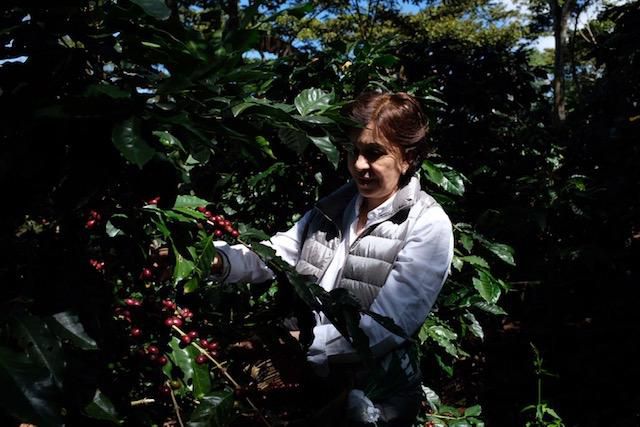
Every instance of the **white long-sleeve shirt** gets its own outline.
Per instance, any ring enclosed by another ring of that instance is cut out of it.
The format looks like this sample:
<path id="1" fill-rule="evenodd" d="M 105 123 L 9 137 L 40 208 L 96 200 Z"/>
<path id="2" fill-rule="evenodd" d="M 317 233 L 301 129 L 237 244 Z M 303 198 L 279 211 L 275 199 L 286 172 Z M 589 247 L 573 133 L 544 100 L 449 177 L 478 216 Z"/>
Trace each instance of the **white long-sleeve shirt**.
<path id="1" fill-rule="evenodd" d="M 399 253 L 387 280 L 370 307 L 371 311 L 390 318 L 409 335 L 413 334 L 423 323 L 432 307 L 448 274 L 453 255 L 453 238 L 451 222 L 440 206 L 433 206 L 422 213 Z M 260 282 L 273 278 L 273 273 L 256 254 L 243 245 L 230 246 L 224 242 L 215 242 L 216 249 L 226 256 L 224 277 L 226 282 Z M 322 314 L 317 317 L 318 323 L 314 328 L 314 339 L 308 353 L 308 361 L 324 367 L 329 360 L 336 362 L 353 360 L 356 352 L 352 346 Z M 357 220 L 362 198 L 358 194 L 348 205 L 344 223 L 343 238 L 319 285 L 328 291 L 333 289 L 346 260 L 347 249 L 357 237 Z M 296 265 L 304 239 L 303 233 L 310 216 L 310 210 L 288 231 L 278 233 L 265 243 L 274 248 L 276 254 L 292 266 Z M 369 338 L 369 344 L 374 356 L 381 356 L 404 343 L 405 339 L 394 334 L 367 315 L 362 315 L 359 326 Z M 390 213 L 394 196 L 368 213 L 364 229 L 386 217 Z"/>

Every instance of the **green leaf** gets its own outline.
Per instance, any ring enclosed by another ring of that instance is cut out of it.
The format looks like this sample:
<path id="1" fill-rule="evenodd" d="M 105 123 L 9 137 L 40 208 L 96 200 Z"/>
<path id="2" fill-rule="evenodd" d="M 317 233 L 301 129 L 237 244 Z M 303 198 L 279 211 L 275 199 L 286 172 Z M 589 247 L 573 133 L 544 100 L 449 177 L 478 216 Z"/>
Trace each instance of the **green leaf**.
<path id="1" fill-rule="evenodd" d="M 309 138 L 327 158 L 335 169 L 337 169 L 339 160 L 339 153 L 336 147 L 331 141 L 330 136 L 318 137 L 308 136 Z"/>
<path id="2" fill-rule="evenodd" d="M 216 251 L 213 242 L 213 235 L 208 235 L 201 240 L 198 244 L 198 257 L 196 260 L 196 265 L 200 273 L 200 277 L 205 277 L 210 274 L 211 264 L 216 253 Z"/>
<path id="3" fill-rule="evenodd" d="M 198 399 L 203 396 L 211 390 L 211 379 L 208 364 L 197 364 L 195 360 L 200 353 L 198 349 L 192 344 L 180 349 L 180 340 L 173 336 L 169 344 L 172 350 L 170 354 L 170 358 L 174 365 L 180 368 L 183 374 L 183 380 L 193 392 L 194 396 Z"/>
<path id="4" fill-rule="evenodd" d="M 306 116 L 312 113 L 318 112 L 321 113 L 330 108 L 335 96 L 333 92 L 328 93 L 320 89 L 312 88 L 303 90 L 294 100 L 294 104 L 298 112 L 302 116 Z"/>
<path id="5" fill-rule="evenodd" d="M 100 420 L 109 421 L 117 424 L 121 424 L 114 406 L 110 399 L 98 389 L 96 391 L 92 401 L 84 409 L 85 412 L 89 417 Z"/>
<path id="6" fill-rule="evenodd" d="M 464 263 L 461 258 L 455 255 L 454 255 L 452 260 L 452 264 L 454 268 L 458 271 L 461 271 L 464 264 Z"/>
<path id="7" fill-rule="evenodd" d="M 183 286 L 183 290 L 185 294 L 191 293 L 198 289 L 200 283 L 200 279 L 197 277 L 193 277 L 187 281 Z"/>
<path id="8" fill-rule="evenodd" d="M 463 246 L 467 252 L 471 251 L 474 245 L 474 241 L 472 235 L 466 233 L 462 233 L 460 237 L 460 240 Z"/>
<path id="9" fill-rule="evenodd" d="M 275 160 L 276 159 L 271 148 L 270 144 L 268 140 L 262 136 L 256 136 L 255 139 L 256 142 L 262 151 L 266 154 L 271 158 Z"/>
<path id="10" fill-rule="evenodd" d="M 27 314 L 13 317 L 12 326 L 19 343 L 25 348 L 31 359 L 36 363 L 48 369 L 56 385 L 61 389 L 63 387 L 64 359 L 60 343 L 57 338 L 52 332 L 46 323 L 38 317 Z"/>
<path id="11" fill-rule="evenodd" d="M 191 275 L 196 265 L 192 261 L 185 259 L 178 251 L 174 250 L 175 257 L 176 259 L 176 263 L 173 274 L 173 281 L 175 286 L 180 282 Z"/>
<path id="12" fill-rule="evenodd" d="M 460 196 L 464 194 L 465 190 L 464 183 L 464 177 L 446 165 L 442 164 L 434 164 L 426 159 L 422 165 L 422 169 L 425 173 L 425 177 L 430 181 L 437 185 L 445 191 L 452 194 Z"/>
<path id="13" fill-rule="evenodd" d="M 18 353 L 5 347 L 0 346 L 0 384 L 2 384 L 3 394 L 0 404 L 7 412 L 23 422 L 33 423 L 41 427 L 60 426 L 65 424 L 60 415 L 62 409 L 58 403 L 59 391 L 54 385 L 49 372 L 44 368 L 34 363 L 22 353 Z"/>
<path id="14" fill-rule="evenodd" d="M 244 242 L 252 243 L 253 242 L 268 241 L 272 237 L 261 230 L 245 226 L 246 225 L 240 225 L 239 231 Z"/>
<path id="15" fill-rule="evenodd" d="M 177 138 L 167 131 L 155 131 L 151 133 L 157 137 L 162 145 L 168 148 L 172 148 L 180 150 L 182 152 L 186 152 L 183 145 Z"/>
<path id="16" fill-rule="evenodd" d="M 439 397 L 435 391 L 428 387 L 423 385 L 422 388 L 423 391 L 428 404 L 434 412 L 438 412 L 438 408 L 441 404 L 440 398 Z"/>
<path id="17" fill-rule="evenodd" d="M 472 280 L 474 288 L 477 290 L 484 300 L 491 304 L 495 304 L 498 300 L 501 294 L 500 284 L 489 274 L 481 270 L 478 277 L 474 277 Z"/>
<path id="18" fill-rule="evenodd" d="M 374 320 L 382 326 L 391 332 L 396 335 L 404 338 L 411 343 L 415 341 L 409 336 L 406 333 L 402 328 L 395 323 L 393 319 L 368 310 L 364 310 L 363 313 L 369 315 Z"/>
<path id="19" fill-rule="evenodd" d="M 169 18 L 171 14 L 171 10 L 165 4 L 164 0 L 129 0 L 133 3 L 139 6 L 143 9 L 145 13 L 159 20 L 165 20 Z"/>
<path id="20" fill-rule="evenodd" d="M 489 268 L 489 265 L 486 260 L 478 256 L 472 255 L 468 256 L 466 256 L 459 258 L 463 261 L 466 262 L 475 266 L 481 266 L 479 267 Z"/>
<path id="21" fill-rule="evenodd" d="M 308 145 L 309 139 L 305 133 L 301 131 L 294 129 L 282 128 L 278 130 L 278 135 L 283 144 L 298 154 L 302 154 Z"/>
<path id="22" fill-rule="evenodd" d="M 126 234 L 121 230 L 113 225 L 111 221 L 109 219 L 106 224 L 106 229 L 105 227 L 106 232 L 109 237 L 113 237 L 122 236 Z"/>
<path id="23" fill-rule="evenodd" d="M 46 319 L 47 323 L 58 336 L 69 341 L 78 348 L 85 350 L 97 350 L 97 343 L 86 333 L 84 328 L 77 315 L 67 311 L 54 314 L 50 318 Z"/>
<path id="24" fill-rule="evenodd" d="M 468 417 L 472 416 L 473 417 L 481 415 L 482 409 L 480 405 L 475 405 L 465 409 L 464 416 Z"/>
<path id="25" fill-rule="evenodd" d="M 481 301 L 473 303 L 473 306 L 490 313 L 496 315 L 505 315 L 508 313 L 505 311 L 500 307 L 498 305 L 489 303 L 485 301 Z"/>
<path id="26" fill-rule="evenodd" d="M 466 312 L 463 316 L 468 322 L 468 326 L 473 335 L 481 339 L 484 339 L 484 333 L 482 327 L 477 320 L 473 313 L 469 312 Z"/>
<path id="27" fill-rule="evenodd" d="M 176 201 L 173 207 L 174 209 L 179 208 L 194 208 L 208 205 L 209 203 L 208 201 L 191 195 L 180 195 L 176 197 Z"/>
<path id="28" fill-rule="evenodd" d="M 190 419 L 187 424 L 190 427 L 222 427 L 228 425 L 232 415 L 234 399 L 232 391 L 220 391 L 205 395 L 198 399 L 200 403 L 193 412 Z"/>
<path id="29" fill-rule="evenodd" d="M 495 243 L 484 241 L 483 244 L 485 247 L 497 256 L 503 261 L 510 265 L 515 266 L 514 253 L 513 248 L 508 245 L 499 243 Z"/>
<path id="30" fill-rule="evenodd" d="M 140 127 L 140 122 L 138 118 L 132 117 L 114 126 L 112 133 L 112 141 L 115 146 L 123 155 L 126 159 L 141 168 L 154 156 L 155 150 L 142 138 Z"/>

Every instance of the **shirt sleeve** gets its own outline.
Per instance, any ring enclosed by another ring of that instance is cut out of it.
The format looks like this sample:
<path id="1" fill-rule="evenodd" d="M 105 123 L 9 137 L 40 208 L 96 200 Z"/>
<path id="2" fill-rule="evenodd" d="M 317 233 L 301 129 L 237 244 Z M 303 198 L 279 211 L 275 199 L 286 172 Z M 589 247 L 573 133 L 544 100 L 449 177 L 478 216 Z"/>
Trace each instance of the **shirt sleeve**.
<path id="1" fill-rule="evenodd" d="M 441 207 L 435 206 L 426 210 L 417 220 L 411 235 L 399 253 L 391 271 L 384 285 L 370 307 L 371 311 L 390 318 L 410 336 L 422 325 L 429 313 L 449 273 L 453 254 L 453 235 L 451 222 Z M 339 363 L 352 361 L 358 356 L 350 343 L 344 338 L 332 324 L 324 324 L 314 327 L 314 340 L 308 352 L 308 360 L 317 365 L 326 365 L 328 360 Z M 373 356 L 381 356 L 404 343 L 405 339 L 392 333 L 369 316 L 363 315 L 360 322 L 360 327 L 368 337 Z"/>
<path id="2" fill-rule="evenodd" d="M 274 273 L 265 264 L 259 256 L 248 247 L 242 244 L 230 245 L 223 241 L 215 241 L 214 246 L 223 259 L 223 272 L 212 276 L 216 280 L 228 283 L 250 282 L 257 283 L 273 279 Z M 304 231 L 311 214 L 310 210 L 286 232 L 278 232 L 269 240 L 261 243 L 274 249 L 277 255 L 293 267 L 297 263 L 302 242 Z"/>

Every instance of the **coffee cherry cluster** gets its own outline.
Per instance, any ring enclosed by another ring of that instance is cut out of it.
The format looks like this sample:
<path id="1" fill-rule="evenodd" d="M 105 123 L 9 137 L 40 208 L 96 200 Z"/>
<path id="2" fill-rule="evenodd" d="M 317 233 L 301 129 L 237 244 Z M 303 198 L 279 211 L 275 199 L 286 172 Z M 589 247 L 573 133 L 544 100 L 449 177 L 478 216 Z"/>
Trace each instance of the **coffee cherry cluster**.
<path id="1" fill-rule="evenodd" d="M 90 259 L 89 262 L 92 267 L 97 271 L 99 272 L 104 270 L 105 266 L 105 262 L 94 259 Z"/>
<path id="2" fill-rule="evenodd" d="M 96 227 L 101 220 L 102 219 L 101 214 L 97 211 L 92 209 L 89 213 L 89 217 L 86 222 L 85 224 L 85 228 L 89 230 L 90 230 Z"/>
<path id="3" fill-rule="evenodd" d="M 234 228 L 232 222 L 226 219 L 225 219 L 223 215 L 215 215 L 205 207 L 198 207 L 197 210 L 205 215 L 206 219 L 206 223 L 211 229 L 212 234 L 217 238 L 221 238 L 226 233 L 232 237 L 236 239 L 239 235 L 238 230 Z"/>

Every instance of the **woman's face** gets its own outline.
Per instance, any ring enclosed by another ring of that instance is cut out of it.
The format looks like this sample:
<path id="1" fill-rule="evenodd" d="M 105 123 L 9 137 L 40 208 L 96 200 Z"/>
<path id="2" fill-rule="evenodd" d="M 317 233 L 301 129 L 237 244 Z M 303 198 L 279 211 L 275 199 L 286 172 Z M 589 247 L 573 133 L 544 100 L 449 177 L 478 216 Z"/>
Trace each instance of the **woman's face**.
<path id="1" fill-rule="evenodd" d="M 353 138 L 353 147 L 348 158 L 348 167 L 360 193 L 367 201 L 369 210 L 375 208 L 386 200 L 397 191 L 400 177 L 409 169 L 409 163 L 403 159 L 399 149 L 395 148 L 387 140 L 382 140 L 382 135 L 375 139 L 372 126 L 369 125 Z"/>

